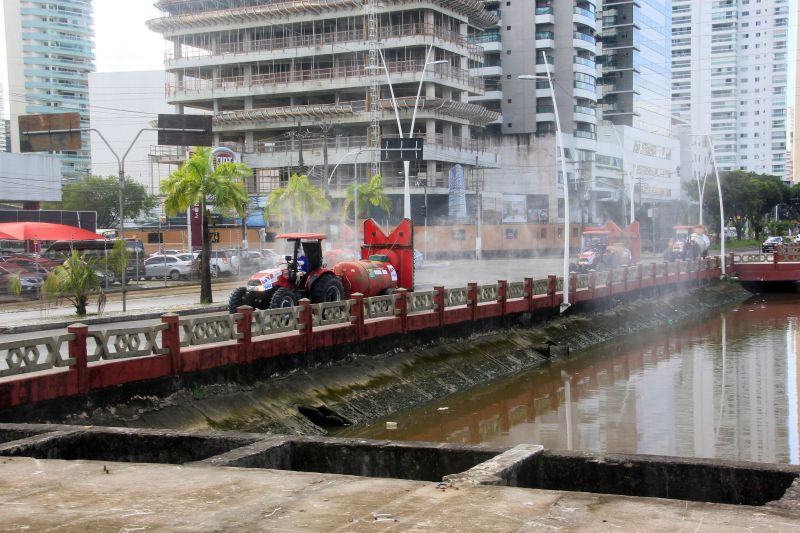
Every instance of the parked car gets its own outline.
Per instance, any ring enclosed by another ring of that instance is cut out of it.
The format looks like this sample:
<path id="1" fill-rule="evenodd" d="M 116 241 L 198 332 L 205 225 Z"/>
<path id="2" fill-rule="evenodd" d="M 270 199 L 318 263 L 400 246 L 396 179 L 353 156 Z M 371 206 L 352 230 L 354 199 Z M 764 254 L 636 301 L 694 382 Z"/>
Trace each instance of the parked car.
<path id="1" fill-rule="evenodd" d="M 796 243 L 800 243 L 800 234 L 799 234 L 795 236 L 793 242 Z"/>
<path id="2" fill-rule="evenodd" d="M 20 266 L 8 263 L 4 263 L 0 265 L 0 293 L 5 293 L 9 292 L 9 281 L 14 276 L 18 276 L 21 288 L 23 293 L 28 293 L 35 292 L 42 286 L 44 278 L 41 276 L 27 271 Z"/>
<path id="3" fill-rule="evenodd" d="M 218 250 L 225 253 L 231 263 L 234 274 L 239 274 L 241 269 L 242 263 L 242 256 L 243 252 L 237 249 L 226 249 L 222 250 Z"/>
<path id="4" fill-rule="evenodd" d="M 784 239 L 780 236 L 770 236 L 763 242 L 761 248 L 763 253 L 770 253 L 775 251 L 776 246 L 784 244 Z"/>
<path id="5" fill-rule="evenodd" d="M 193 260 L 189 257 L 181 259 L 177 256 L 170 256 L 162 255 L 148 258 L 145 262 L 145 278 L 149 280 L 153 278 L 160 279 L 167 277 L 174 281 L 180 280 L 182 278 L 187 278 L 191 275 Z"/>
<path id="6" fill-rule="evenodd" d="M 211 254 L 210 262 L 212 277 L 216 277 L 220 275 L 233 275 L 238 274 L 240 267 L 240 262 L 238 256 L 234 256 L 231 252 L 224 250 L 213 250 Z"/>

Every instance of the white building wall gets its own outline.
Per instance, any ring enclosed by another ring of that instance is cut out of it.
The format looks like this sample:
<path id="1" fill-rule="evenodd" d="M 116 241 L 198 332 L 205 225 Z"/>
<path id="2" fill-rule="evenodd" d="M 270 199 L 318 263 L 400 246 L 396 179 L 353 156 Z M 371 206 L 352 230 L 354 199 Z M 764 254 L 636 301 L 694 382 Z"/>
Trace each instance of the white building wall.
<path id="1" fill-rule="evenodd" d="M 153 123 L 159 113 L 174 113 L 173 107 L 166 103 L 163 90 L 169 76 L 163 71 L 136 71 L 132 72 L 112 72 L 92 73 L 89 77 L 89 94 L 91 106 L 90 120 L 93 128 L 98 129 L 121 158 L 141 129 L 154 127 Z M 159 165 L 151 162 L 148 156 L 152 147 L 157 145 L 157 131 L 143 131 L 125 160 L 125 175 L 143 185 L 150 194 L 158 194 L 160 180 L 167 177 L 170 169 L 165 165 Z M 118 175 L 118 166 L 116 158 L 96 133 L 92 131 L 92 175 Z"/>

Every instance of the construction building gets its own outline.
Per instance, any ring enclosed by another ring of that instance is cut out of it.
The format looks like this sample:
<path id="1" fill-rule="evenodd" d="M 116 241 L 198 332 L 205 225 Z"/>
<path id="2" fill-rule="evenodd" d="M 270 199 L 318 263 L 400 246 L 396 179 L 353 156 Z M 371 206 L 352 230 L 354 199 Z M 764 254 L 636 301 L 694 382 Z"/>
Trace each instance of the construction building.
<path id="1" fill-rule="evenodd" d="M 380 171 L 396 214 L 401 214 L 404 174 L 402 162 L 381 162 L 376 151 L 382 139 L 408 136 L 413 121 L 413 136 L 424 138 L 424 161 L 410 163 L 412 201 L 416 209 L 427 195 L 447 197 L 451 167 L 462 164 L 468 181 L 476 168 L 499 167 L 498 155 L 486 149 L 483 127 L 497 119 L 499 114 L 469 100 L 484 91 L 482 78 L 470 74 L 470 64 L 483 62 L 483 49 L 469 40 L 470 32 L 490 27 L 497 21 L 495 15 L 485 10 L 482 0 L 446 0 L 377 2 L 372 0 L 271 1 L 257 0 L 160 0 L 156 4 L 165 16 L 149 21 L 149 28 L 163 35 L 171 46 L 164 65 L 175 80 L 166 85 L 167 100 L 180 112 L 213 112 L 214 141 L 241 154 L 242 161 L 256 171 L 248 192 L 261 196 L 285 183 L 292 173 L 306 173 L 335 198 L 354 180 L 354 166 L 361 180 Z M 180 158 L 182 154 L 161 147 L 160 159 Z"/>

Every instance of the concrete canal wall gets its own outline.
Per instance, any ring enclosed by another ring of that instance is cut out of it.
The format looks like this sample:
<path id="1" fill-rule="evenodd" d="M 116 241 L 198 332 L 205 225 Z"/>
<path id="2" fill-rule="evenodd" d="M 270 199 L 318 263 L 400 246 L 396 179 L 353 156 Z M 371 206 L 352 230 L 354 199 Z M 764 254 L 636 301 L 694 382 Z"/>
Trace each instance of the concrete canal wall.
<path id="1" fill-rule="evenodd" d="M 159 326 L 87 333 L 82 326 L 72 326 L 69 334 L 59 339 L 34 339 L 3 344 L 13 363 L 3 372 L 14 377 L 0 380 L 0 421 L 60 421 L 67 415 L 143 398 L 160 398 L 214 384 L 248 385 L 265 381 L 271 376 L 291 373 L 361 354 L 383 353 L 439 343 L 443 339 L 460 339 L 524 323 L 540 323 L 555 316 L 561 299 L 559 280 L 553 276 L 546 279 L 478 286 L 418 292 L 316 305 L 306 303 L 294 309 L 258 311 L 243 307 L 237 314 L 183 320 L 168 314 Z M 510 354 L 522 351 L 532 356 L 514 364 L 499 365 L 493 356 L 477 363 L 488 371 L 474 373 L 477 380 L 445 385 L 443 393 L 463 390 L 485 380 L 529 367 L 546 358 L 551 344 L 578 348 L 638 329 L 652 327 L 719 304 L 722 300 L 741 297 L 733 287 L 699 296 L 686 295 L 686 290 L 705 286 L 719 276 L 719 262 L 707 260 L 694 263 L 669 263 L 573 277 L 573 317 L 555 329 L 547 327 L 509 348 Z M 604 332 L 579 327 L 588 312 L 606 309 L 623 300 L 630 303 L 655 298 L 643 308 L 611 312 L 609 316 L 593 315 L 590 321 Z M 435 373 L 421 395 L 402 395 L 385 405 L 401 408 L 433 395 L 423 392 L 436 389 Z M 289 433 L 313 433 L 313 423 L 299 428 L 288 428 Z M 219 422 L 223 429 L 240 429 L 235 420 Z M 68 345 L 69 358 L 62 357 L 60 343 Z M 256 430 L 288 430 L 280 427 L 260 427 Z M 685 298 L 658 304 L 660 298 Z M 392 387 L 375 390 L 385 394 Z M 443 352 L 434 359 L 446 360 Z"/>

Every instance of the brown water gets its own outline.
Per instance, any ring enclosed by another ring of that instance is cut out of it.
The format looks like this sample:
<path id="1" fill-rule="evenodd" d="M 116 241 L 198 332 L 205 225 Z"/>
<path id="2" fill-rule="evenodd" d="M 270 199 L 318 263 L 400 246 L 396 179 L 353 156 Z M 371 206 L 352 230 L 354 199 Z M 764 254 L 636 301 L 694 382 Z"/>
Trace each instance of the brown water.
<path id="1" fill-rule="evenodd" d="M 511 446 L 522 443 L 541 444 L 547 448 L 619 453 L 637 453 L 798 464 L 798 340 L 800 336 L 800 298 L 796 295 L 757 296 L 744 304 L 708 319 L 702 324 L 670 328 L 577 353 L 551 364 L 363 427 L 349 429 L 339 435 L 348 436 Z M 387 422 L 397 422 L 397 430 L 387 429 Z"/>

